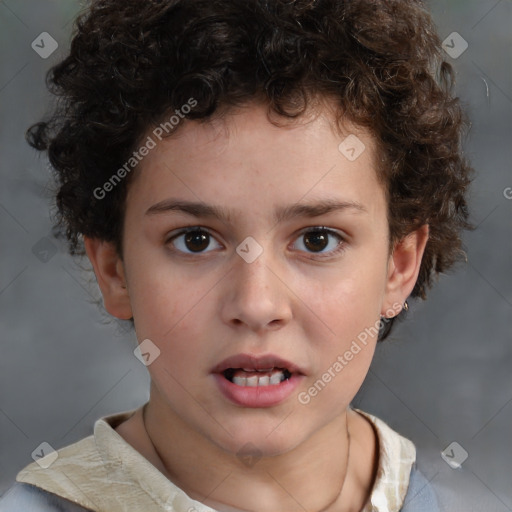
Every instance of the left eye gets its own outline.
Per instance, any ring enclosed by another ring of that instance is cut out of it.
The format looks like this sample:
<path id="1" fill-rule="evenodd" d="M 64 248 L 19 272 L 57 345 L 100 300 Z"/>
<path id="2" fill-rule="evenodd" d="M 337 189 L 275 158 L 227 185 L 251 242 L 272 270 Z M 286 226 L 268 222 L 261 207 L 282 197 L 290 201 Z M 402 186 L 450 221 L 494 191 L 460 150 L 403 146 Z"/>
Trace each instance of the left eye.
<path id="1" fill-rule="evenodd" d="M 204 250 L 209 246 L 211 241 L 215 240 L 209 232 L 203 229 L 197 228 L 193 228 L 191 229 L 182 231 L 169 239 L 169 240 L 175 248 L 182 252 L 190 254 L 208 252 Z M 217 247 L 221 247 L 219 243 Z"/>
<path id="2" fill-rule="evenodd" d="M 308 252 L 324 254 L 325 253 L 335 253 L 343 247 L 344 238 L 338 232 L 325 228 L 320 227 L 311 229 L 302 233 L 297 240 L 299 246 L 299 250 L 304 250 Z"/>

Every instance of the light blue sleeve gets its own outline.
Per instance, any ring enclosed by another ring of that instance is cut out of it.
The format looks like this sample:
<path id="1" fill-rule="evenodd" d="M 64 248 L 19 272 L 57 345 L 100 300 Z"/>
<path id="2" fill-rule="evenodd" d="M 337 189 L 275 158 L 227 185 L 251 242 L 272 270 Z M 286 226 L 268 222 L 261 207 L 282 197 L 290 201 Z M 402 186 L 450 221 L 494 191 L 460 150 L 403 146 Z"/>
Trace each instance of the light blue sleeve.
<path id="1" fill-rule="evenodd" d="M 24 483 L 16 482 L 0 499 L 0 512 L 88 512 L 88 510 L 61 497 L 32 485 Z"/>
<path id="2" fill-rule="evenodd" d="M 437 498 L 433 488 L 431 484 L 419 470 L 413 467 L 410 476 L 409 486 L 408 489 L 401 512 L 442 512 L 442 510 L 439 506 Z"/>

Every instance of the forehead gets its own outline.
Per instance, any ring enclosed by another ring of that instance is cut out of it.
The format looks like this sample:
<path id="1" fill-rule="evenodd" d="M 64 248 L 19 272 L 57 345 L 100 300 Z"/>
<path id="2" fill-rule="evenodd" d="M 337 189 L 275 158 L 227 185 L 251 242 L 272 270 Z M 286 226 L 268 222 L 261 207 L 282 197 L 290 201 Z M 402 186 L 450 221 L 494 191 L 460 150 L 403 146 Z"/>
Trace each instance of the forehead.
<path id="1" fill-rule="evenodd" d="M 279 119 L 280 125 L 274 125 L 269 119 L 264 105 L 252 105 L 203 122 L 186 120 L 172 136 L 158 140 L 150 130 L 147 134 L 157 143 L 139 165 L 128 192 L 128 204 L 134 204 L 139 208 L 149 207 L 170 197 L 222 206 L 229 205 L 233 211 L 266 208 L 283 203 L 288 204 L 328 197 L 336 200 L 364 204 L 370 210 L 379 204 L 378 197 L 383 191 L 377 176 L 376 160 L 376 142 L 368 131 L 347 121 L 337 125 L 333 112 L 326 108 L 294 120 Z"/>

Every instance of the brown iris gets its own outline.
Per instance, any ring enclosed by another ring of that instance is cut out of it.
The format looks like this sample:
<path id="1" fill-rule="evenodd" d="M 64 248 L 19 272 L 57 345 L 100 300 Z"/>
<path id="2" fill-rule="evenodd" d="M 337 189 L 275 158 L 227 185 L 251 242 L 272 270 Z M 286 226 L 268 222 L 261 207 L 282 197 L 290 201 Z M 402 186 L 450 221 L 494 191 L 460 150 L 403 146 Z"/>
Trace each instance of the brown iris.
<path id="1" fill-rule="evenodd" d="M 208 246 L 210 241 L 209 239 L 210 235 L 204 231 L 197 230 L 185 234 L 185 243 L 188 249 L 195 252 L 199 252 L 205 250 Z"/>
<path id="2" fill-rule="evenodd" d="M 309 250 L 316 251 L 321 251 L 327 246 L 328 242 L 328 235 L 323 231 L 318 230 L 316 231 L 310 231 L 304 235 L 305 245 Z"/>

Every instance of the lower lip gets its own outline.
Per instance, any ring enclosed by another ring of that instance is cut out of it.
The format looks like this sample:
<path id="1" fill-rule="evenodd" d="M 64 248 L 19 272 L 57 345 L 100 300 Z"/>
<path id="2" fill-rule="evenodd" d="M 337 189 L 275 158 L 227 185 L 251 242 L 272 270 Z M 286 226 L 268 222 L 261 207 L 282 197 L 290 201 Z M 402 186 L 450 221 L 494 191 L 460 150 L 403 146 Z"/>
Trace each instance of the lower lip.
<path id="1" fill-rule="evenodd" d="M 269 407 L 277 405 L 287 399 L 296 389 L 303 377 L 303 376 L 294 374 L 288 379 L 276 385 L 260 386 L 256 387 L 238 386 L 227 379 L 221 374 L 214 374 L 214 377 L 223 395 L 232 402 L 240 406 L 252 408 Z"/>

